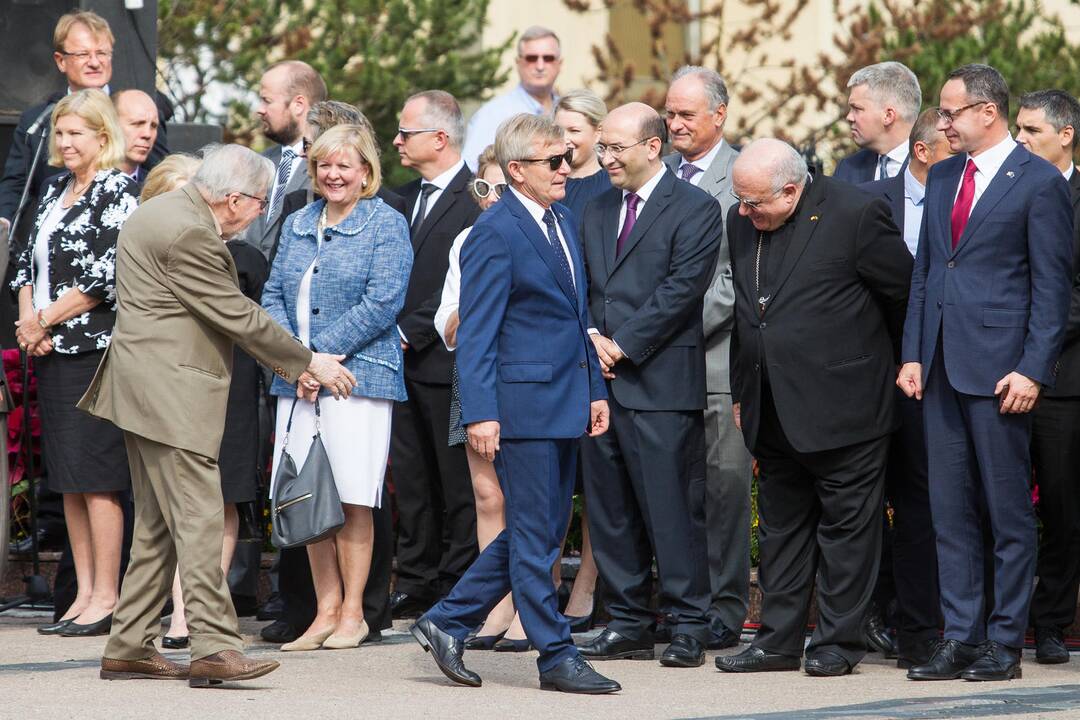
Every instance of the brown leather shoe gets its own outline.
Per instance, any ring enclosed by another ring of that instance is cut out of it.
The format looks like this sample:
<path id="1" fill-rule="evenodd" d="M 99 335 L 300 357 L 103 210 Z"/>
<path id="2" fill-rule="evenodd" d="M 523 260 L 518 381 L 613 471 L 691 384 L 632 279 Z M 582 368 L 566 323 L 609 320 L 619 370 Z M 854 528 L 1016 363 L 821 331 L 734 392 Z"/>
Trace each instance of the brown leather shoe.
<path id="1" fill-rule="evenodd" d="M 226 650 L 192 661 L 189 680 L 189 687 L 205 687 L 228 681 L 236 681 L 253 679 L 265 675 L 279 667 L 279 662 L 271 660 L 260 661 L 250 658 L 235 650 Z"/>
<path id="2" fill-rule="evenodd" d="M 183 680 L 189 677 L 189 666 L 172 662 L 156 652 L 155 654 L 147 658 L 138 660 L 123 660 L 103 657 L 101 663 L 100 678 L 110 680 L 143 679 Z"/>

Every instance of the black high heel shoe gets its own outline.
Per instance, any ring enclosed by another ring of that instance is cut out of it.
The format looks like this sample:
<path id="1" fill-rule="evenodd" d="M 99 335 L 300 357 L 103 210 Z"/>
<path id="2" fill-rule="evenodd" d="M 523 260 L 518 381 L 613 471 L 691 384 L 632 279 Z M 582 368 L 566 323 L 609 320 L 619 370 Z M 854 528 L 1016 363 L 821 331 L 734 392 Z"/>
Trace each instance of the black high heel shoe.
<path id="1" fill-rule="evenodd" d="M 516 640 L 503 638 L 494 644 L 493 649 L 494 652 L 527 652 L 533 649 L 533 645 L 529 639 Z"/>
<path id="2" fill-rule="evenodd" d="M 163 648 L 170 649 L 182 649 L 187 648 L 190 644 L 190 638 L 188 635 L 182 636 L 169 636 L 167 635 L 162 638 L 161 644 Z"/>
<path id="3" fill-rule="evenodd" d="M 110 631 L 113 619 L 113 615 L 111 612 L 109 615 L 96 622 L 88 624 L 80 624 L 73 622 L 69 623 L 59 634 L 64 637 L 88 637 L 108 635 Z"/>
<path id="4" fill-rule="evenodd" d="M 495 635 L 483 636 L 475 636 L 470 638 L 465 641 L 465 649 L 470 650 L 477 650 L 490 651 L 497 643 L 501 641 L 506 632 L 506 630 Z"/>
<path id="5" fill-rule="evenodd" d="M 40 626 L 36 629 L 38 633 L 44 635 L 59 635 L 64 629 L 70 625 L 73 619 L 69 618 L 70 619 L 63 619 L 56 622 Z"/>

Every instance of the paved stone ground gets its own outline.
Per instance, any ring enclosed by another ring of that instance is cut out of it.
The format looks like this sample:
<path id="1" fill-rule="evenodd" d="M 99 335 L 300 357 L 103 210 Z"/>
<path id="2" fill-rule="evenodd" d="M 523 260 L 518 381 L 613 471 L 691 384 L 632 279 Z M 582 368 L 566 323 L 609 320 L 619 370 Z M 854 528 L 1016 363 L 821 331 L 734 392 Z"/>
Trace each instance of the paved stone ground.
<path id="1" fill-rule="evenodd" d="M 512 655 L 475 652 L 468 654 L 468 665 L 484 677 L 484 688 L 474 689 L 450 685 L 399 622 L 381 643 L 353 650 L 284 654 L 256 639 L 261 623 L 243 622 L 250 654 L 282 660 L 282 669 L 256 681 L 194 691 L 182 683 L 153 681 L 104 682 L 96 675 L 104 638 L 70 639 L 38 636 L 34 629 L 45 617 L 26 613 L 0 615 L 0 720 L 75 718 L 81 719 L 198 720 L 315 720 L 345 718 L 440 718 L 444 719 L 577 718 L 628 720 L 639 718 L 704 718 L 778 720 L 843 718 L 849 720 L 957 718 L 1080 718 L 1080 656 L 1064 666 L 1039 666 L 1026 656 L 1023 680 L 997 684 L 955 682 L 913 683 L 880 656 L 870 656 L 852 676 L 832 679 L 811 678 L 799 673 L 734 676 L 716 672 L 711 656 L 704 667 L 691 670 L 663 668 L 654 662 L 621 661 L 597 666 L 618 681 L 626 688 L 617 696 L 585 697 L 538 691 L 534 653 Z M 169 652 L 170 658 L 186 660 L 183 652 Z"/>

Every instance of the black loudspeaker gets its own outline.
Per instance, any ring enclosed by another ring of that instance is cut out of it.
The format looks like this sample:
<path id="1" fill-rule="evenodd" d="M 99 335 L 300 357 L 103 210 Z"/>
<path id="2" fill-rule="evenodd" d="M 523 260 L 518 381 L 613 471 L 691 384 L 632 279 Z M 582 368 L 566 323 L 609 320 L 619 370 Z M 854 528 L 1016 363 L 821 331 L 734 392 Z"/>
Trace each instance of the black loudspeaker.
<path id="1" fill-rule="evenodd" d="M 95 12 L 108 22 L 116 39 L 113 61 L 113 73 L 110 87 L 118 89 L 137 88 L 153 95 L 155 83 L 157 44 L 157 0 L 141 0 L 141 8 L 128 10 L 125 5 L 139 3 L 128 3 L 123 0 L 82 0 L 78 3 L 69 1 L 65 5 Z M 49 33 L 51 42 L 52 28 Z"/>
<path id="2" fill-rule="evenodd" d="M 57 71 L 53 58 L 52 36 L 58 18 L 77 4 L 67 0 L 0 0 L 0 67 L 5 69 L 0 75 L 0 119 L 8 119 L 12 124 L 25 108 L 40 102 L 48 95 L 63 88 L 63 76 Z"/>

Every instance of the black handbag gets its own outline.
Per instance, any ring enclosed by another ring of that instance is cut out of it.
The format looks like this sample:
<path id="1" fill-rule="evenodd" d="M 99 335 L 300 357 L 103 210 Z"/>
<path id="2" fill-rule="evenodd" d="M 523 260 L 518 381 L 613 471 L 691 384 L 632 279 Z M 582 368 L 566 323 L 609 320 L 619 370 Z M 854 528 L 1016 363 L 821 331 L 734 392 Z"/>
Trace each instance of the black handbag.
<path id="1" fill-rule="evenodd" d="M 282 445 L 281 458 L 275 478 L 272 499 L 272 543 L 281 549 L 303 546 L 317 542 L 333 535 L 344 525 L 345 517 L 328 456 L 321 438 L 319 400 L 315 402 L 316 432 L 303 467 L 297 472 L 295 462 L 286 449 L 297 399 L 292 404 Z"/>

